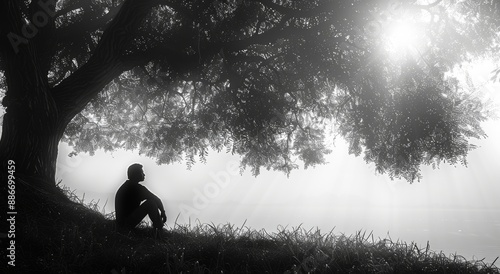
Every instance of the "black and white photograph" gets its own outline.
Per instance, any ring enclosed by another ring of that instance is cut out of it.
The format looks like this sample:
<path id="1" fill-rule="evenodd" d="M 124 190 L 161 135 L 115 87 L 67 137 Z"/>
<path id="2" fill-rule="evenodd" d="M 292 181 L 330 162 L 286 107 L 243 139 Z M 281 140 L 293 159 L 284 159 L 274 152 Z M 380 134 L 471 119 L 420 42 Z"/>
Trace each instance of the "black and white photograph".
<path id="1" fill-rule="evenodd" d="M 285 273 L 471 273 L 500 274 L 500 0 L 0 0 L 0 219 L 0 273 Z"/>

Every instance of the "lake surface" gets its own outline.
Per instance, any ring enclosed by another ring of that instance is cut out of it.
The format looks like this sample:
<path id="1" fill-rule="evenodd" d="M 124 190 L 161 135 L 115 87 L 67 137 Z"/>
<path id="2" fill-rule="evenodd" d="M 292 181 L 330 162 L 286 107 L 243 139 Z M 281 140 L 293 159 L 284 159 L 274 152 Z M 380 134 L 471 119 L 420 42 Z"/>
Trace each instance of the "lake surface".
<path id="1" fill-rule="evenodd" d="M 448 256 L 455 254 L 462 256 L 469 260 L 473 259 L 478 260 L 484 259 L 486 263 L 492 263 L 500 254 L 500 210 L 490 209 L 398 209 L 391 210 L 372 209 L 368 215 L 361 209 L 353 212 L 353 218 L 349 218 L 351 224 L 345 227 L 345 232 L 354 230 L 356 225 L 360 225 L 357 230 L 361 228 L 369 231 L 373 230 L 375 235 L 381 238 L 389 235 L 393 241 L 399 239 L 407 243 L 414 242 L 420 247 L 425 248 L 429 241 L 431 251 L 442 252 Z M 494 264 L 500 267 L 500 259 Z"/>
<path id="2" fill-rule="evenodd" d="M 463 256 L 467 259 L 473 259 L 480 260 L 484 258 L 484 262 L 492 263 L 496 257 L 500 257 L 500 210 L 486 210 L 436 210 L 436 214 L 439 218 L 425 225 L 413 224 L 415 229 L 407 228 L 405 232 L 409 236 L 413 236 L 417 241 L 424 242 L 426 237 L 431 244 L 431 249 L 438 251 L 442 251 L 447 255 L 455 253 Z M 498 259 L 495 265 L 500 266 Z"/>

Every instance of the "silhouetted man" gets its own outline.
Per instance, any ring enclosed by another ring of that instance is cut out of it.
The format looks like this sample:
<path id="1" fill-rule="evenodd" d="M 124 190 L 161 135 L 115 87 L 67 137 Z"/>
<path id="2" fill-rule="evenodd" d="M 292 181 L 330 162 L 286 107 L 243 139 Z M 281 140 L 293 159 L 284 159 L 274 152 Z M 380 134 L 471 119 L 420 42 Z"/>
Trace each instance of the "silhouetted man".
<path id="1" fill-rule="evenodd" d="M 153 223 L 153 227 L 157 229 L 161 229 L 167 218 L 161 200 L 144 186 L 138 183 L 145 180 L 145 176 L 141 164 L 133 164 L 127 169 L 128 180 L 123 183 L 116 193 L 115 201 L 116 221 L 119 227 L 133 228 L 139 223 L 147 214 Z"/>

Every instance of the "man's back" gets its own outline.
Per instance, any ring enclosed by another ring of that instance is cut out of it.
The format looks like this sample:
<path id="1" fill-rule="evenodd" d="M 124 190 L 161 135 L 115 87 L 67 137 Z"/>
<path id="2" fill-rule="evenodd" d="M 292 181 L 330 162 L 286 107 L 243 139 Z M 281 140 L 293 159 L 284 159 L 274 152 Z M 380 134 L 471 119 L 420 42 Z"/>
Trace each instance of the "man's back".
<path id="1" fill-rule="evenodd" d="M 116 194 L 115 200 L 115 204 L 116 218 L 118 224 L 124 224 L 125 218 L 128 216 L 136 209 L 140 206 L 141 202 L 147 198 L 149 191 L 145 187 L 138 183 L 127 180 L 122 185 L 118 190 Z"/>

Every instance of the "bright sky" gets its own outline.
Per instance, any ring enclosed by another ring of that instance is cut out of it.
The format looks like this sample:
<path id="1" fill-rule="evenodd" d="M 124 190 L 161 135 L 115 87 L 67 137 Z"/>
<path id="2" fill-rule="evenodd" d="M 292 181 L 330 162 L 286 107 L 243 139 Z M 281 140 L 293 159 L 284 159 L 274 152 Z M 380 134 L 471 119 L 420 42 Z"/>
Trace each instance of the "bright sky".
<path id="1" fill-rule="evenodd" d="M 61 143 L 57 177 L 66 185 L 81 195 L 85 193 L 86 201 L 100 199 L 100 206 L 108 213 L 114 211 L 114 195 L 117 189 L 126 179 L 126 168 L 134 162 L 143 163 L 146 176 L 144 185 L 159 196 L 164 202 L 169 219 L 167 223 L 171 228 L 179 214 L 178 223 L 198 222 L 220 224 L 229 223 L 248 226 L 258 230 L 263 228 L 272 233 L 280 226 L 298 227 L 301 223 L 304 228 L 318 227 L 326 233 L 335 227 L 334 232 L 350 234 L 360 230 L 373 231 L 376 237 L 389 237 L 425 246 L 429 239 L 432 250 L 442 250 L 448 255 L 455 252 L 469 259 L 486 257 L 490 262 L 500 255 L 500 183 L 500 142 L 500 120 L 493 120 L 483 124 L 489 138 L 473 141 L 480 147 L 469 154 L 468 167 L 443 165 L 438 169 L 423 167 L 423 181 L 412 184 L 397 180 L 391 181 L 387 176 L 376 174 L 374 166 L 347 153 L 347 145 L 339 138 L 329 160 L 329 164 L 306 170 L 295 170 L 288 179 L 284 174 L 266 171 L 254 178 L 248 171 L 241 176 L 238 172 L 238 156 L 212 152 L 207 159 L 207 164 L 198 163 L 189 171 L 184 163 L 159 166 L 151 159 L 140 157 L 137 153 L 122 151 L 111 153 L 98 152 L 94 157 L 83 154 L 70 158 L 66 156 L 71 150 Z M 474 67 L 465 67 L 485 94 L 500 104 L 500 84 L 487 84 L 493 64 L 487 62 Z"/>

